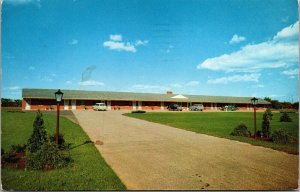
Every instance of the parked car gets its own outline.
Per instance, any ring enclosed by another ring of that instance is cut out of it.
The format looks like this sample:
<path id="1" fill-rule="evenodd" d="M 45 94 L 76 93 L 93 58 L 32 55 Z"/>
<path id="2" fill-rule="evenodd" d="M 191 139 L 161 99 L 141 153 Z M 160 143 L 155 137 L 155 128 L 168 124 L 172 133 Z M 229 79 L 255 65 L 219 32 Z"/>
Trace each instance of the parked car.
<path id="1" fill-rule="evenodd" d="M 234 105 L 226 105 L 220 108 L 222 109 L 220 110 L 224 111 L 235 111 L 239 109 Z M 227 110 L 226 109 L 227 107 Z"/>
<path id="2" fill-rule="evenodd" d="M 171 104 L 168 106 L 168 110 L 171 111 L 182 111 L 182 107 L 180 105 L 176 104 Z"/>
<path id="3" fill-rule="evenodd" d="M 97 111 L 106 111 L 107 110 L 106 105 L 105 103 L 95 103 L 97 104 L 93 105 L 93 109 Z"/>
<path id="4" fill-rule="evenodd" d="M 191 111 L 203 111 L 204 109 L 204 108 L 203 104 L 195 104 L 189 107 L 190 112 Z"/>

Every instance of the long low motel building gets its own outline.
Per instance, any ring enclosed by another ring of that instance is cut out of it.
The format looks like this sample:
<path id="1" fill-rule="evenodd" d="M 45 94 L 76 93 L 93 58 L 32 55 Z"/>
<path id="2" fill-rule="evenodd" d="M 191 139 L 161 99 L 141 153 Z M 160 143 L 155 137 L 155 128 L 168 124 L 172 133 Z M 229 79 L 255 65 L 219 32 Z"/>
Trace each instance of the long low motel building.
<path id="1" fill-rule="evenodd" d="M 167 110 L 167 108 L 170 104 L 175 103 L 181 105 L 184 110 L 188 110 L 188 107 L 194 104 L 204 104 L 204 110 L 219 110 L 221 106 L 230 105 L 236 105 L 241 110 L 252 110 L 251 97 L 240 97 L 218 96 L 214 96 L 178 94 L 173 94 L 170 90 L 166 94 L 148 93 L 118 92 L 104 91 L 67 90 L 62 90 L 63 94 L 63 100 L 60 106 L 60 110 L 79 110 L 86 109 L 91 110 L 93 105 L 102 102 L 107 105 L 107 110 Z M 22 110 L 45 110 L 56 109 L 56 102 L 54 93 L 58 90 L 50 89 L 22 89 Z M 264 100 L 260 99 L 258 101 L 257 108 L 261 110 L 265 109 L 270 103 Z"/>

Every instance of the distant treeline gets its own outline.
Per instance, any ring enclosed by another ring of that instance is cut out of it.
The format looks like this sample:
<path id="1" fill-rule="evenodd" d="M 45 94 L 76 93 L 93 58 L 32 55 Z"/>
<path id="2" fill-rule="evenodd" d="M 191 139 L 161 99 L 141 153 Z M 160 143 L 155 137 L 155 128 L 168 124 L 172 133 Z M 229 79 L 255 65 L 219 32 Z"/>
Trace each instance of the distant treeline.
<path id="1" fill-rule="evenodd" d="M 22 100 L 18 99 L 11 99 L 5 98 L 1 98 L 1 106 L 4 107 L 21 107 L 22 105 Z"/>
<path id="2" fill-rule="evenodd" d="M 267 97 L 266 97 L 263 99 L 271 103 L 271 108 L 276 109 L 297 109 L 298 111 L 299 107 L 299 102 L 293 102 L 295 103 L 288 102 L 284 101 L 286 102 L 281 102 L 277 100 L 272 100 L 271 98 Z"/>

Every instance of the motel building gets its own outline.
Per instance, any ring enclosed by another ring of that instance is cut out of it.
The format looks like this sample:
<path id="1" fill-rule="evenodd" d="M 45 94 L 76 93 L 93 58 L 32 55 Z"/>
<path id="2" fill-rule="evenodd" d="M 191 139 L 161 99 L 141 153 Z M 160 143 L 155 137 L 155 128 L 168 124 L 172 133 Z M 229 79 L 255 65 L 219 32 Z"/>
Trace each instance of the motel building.
<path id="1" fill-rule="evenodd" d="M 60 110 L 93 110 L 92 106 L 101 102 L 106 104 L 108 110 L 145 110 L 149 111 L 153 110 L 160 111 L 166 111 L 168 106 L 173 103 L 178 104 L 182 106 L 183 111 L 187 111 L 189 106 L 196 104 L 204 104 L 204 110 L 216 111 L 221 109 L 219 108 L 226 105 L 236 105 L 241 110 L 248 111 L 252 110 L 251 97 L 239 97 L 217 96 L 174 94 L 170 91 L 164 94 L 150 93 L 117 92 L 105 91 L 96 91 L 74 90 L 62 90 L 63 94 L 63 100 L 60 106 Z M 22 89 L 22 110 L 56 110 L 56 102 L 54 94 L 57 90 L 51 89 Z M 264 110 L 270 103 L 259 98 L 257 106 L 257 110 Z"/>

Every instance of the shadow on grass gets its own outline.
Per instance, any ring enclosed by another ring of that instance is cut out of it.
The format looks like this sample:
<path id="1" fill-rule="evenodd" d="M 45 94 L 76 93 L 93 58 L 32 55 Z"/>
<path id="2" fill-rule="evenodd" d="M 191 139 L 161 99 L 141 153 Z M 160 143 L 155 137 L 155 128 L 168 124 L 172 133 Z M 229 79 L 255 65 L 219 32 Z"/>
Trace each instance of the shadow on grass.
<path id="1" fill-rule="evenodd" d="M 76 145 L 72 147 L 70 147 L 70 151 L 71 150 L 75 148 L 79 147 L 86 144 L 93 143 L 91 140 L 87 140 L 83 143 L 78 145 Z"/>

